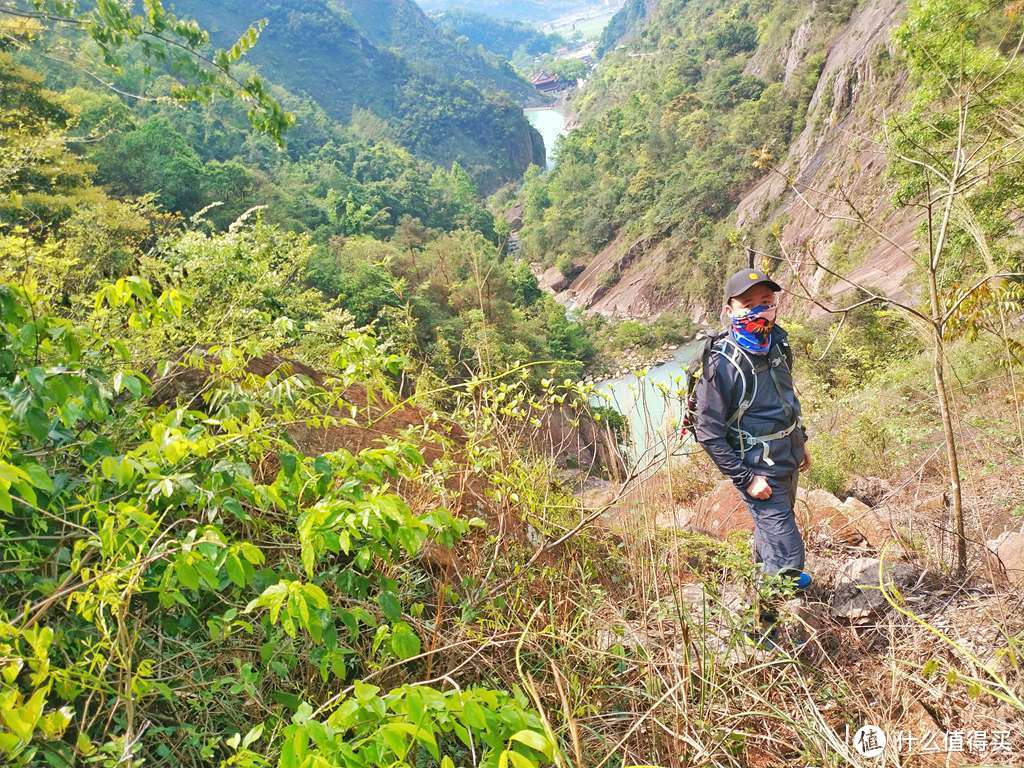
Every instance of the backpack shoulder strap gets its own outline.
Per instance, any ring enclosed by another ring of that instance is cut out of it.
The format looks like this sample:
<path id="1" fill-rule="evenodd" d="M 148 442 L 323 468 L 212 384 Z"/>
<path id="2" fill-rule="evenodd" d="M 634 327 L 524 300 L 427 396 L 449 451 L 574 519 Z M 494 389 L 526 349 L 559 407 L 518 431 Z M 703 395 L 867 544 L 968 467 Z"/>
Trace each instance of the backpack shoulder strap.
<path id="1" fill-rule="evenodd" d="M 727 426 L 738 426 L 742 417 L 752 404 L 757 391 L 757 382 L 752 362 L 747 354 L 728 336 L 728 332 L 724 332 L 715 338 L 716 348 L 712 350 L 722 357 L 738 371 L 742 385 L 738 400 L 737 408 L 727 421 Z M 718 341 L 724 342 L 719 346 Z"/>
<path id="2" fill-rule="evenodd" d="M 787 368 L 792 372 L 793 369 L 794 359 L 792 348 L 786 336 L 779 339 L 779 340 Z"/>

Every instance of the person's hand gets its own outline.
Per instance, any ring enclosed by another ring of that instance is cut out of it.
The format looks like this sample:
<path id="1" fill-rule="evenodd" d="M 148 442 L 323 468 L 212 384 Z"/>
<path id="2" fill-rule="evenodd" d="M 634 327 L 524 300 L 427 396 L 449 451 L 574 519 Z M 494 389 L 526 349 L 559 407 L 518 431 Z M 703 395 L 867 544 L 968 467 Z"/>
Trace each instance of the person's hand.
<path id="1" fill-rule="evenodd" d="M 805 450 L 805 455 L 799 466 L 799 471 L 804 472 L 808 471 L 811 467 L 812 463 L 811 455 L 809 450 L 805 445 L 804 452 Z"/>
<path id="2" fill-rule="evenodd" d="M 746 489 L 747 494 L 756 499 L 765 500 L 772 496 L 772 490 L 765 477 L 761 476 L 755 476 Z"/>

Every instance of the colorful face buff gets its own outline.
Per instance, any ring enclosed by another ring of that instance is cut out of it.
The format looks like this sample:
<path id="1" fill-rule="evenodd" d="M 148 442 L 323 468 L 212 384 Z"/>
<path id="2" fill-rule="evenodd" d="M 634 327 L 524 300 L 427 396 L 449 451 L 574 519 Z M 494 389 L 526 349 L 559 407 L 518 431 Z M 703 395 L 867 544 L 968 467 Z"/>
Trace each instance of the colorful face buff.
<path id="1" fill-rule="evenodd" d="M 777 306 L 773 305 L 760 305 L 732 316 L 731 331 L 734 340 L 743 349 L 753 354 L 767 354 L 770 347 L 771 335 L 775 322 Z"/>

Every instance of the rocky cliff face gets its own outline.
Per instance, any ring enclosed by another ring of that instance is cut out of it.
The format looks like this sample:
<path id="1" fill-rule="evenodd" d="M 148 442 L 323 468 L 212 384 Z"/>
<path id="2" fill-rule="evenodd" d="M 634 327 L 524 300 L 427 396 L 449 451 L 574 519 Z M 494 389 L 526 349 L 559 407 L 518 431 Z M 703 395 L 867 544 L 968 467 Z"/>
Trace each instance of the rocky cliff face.
<path id="1" fill-rule="evenodd" d="M 823 61 L 806 110 L 805 127 L 785 150 L 766 160 L 773 169 L 743 191 L 728 220 L 741 232 L 764 232 L 775 229 L 784 254 L 794 258 L 811 252 L 823 262 L 841 267 L 857 282 L 906 297 L 914 293 L 914 265 L 901 249 L 912 249 L 916 222 L 911 211 L 893 211 L 885 179 L 886 160 L 881 148 L 886 115 L 902 105 L 906 94 L 905 78 L 894 60 L 890 33 L 902 18 L 902 0 L 867 0 L 854 9 L 846 21 L 834 27 L 825 40 Z M 699 321 L 717 308 L 664 282 L 663 277 L 674 260 L 687 257 L 678 240 L 649 234 L 637 238 L 622 232 L 593 258 L 573 283 L 557 295 L 562 302 L 590 312 L 646 319 L 667 310 L 682 311 Z M 743 75 L 767 79 L 773 71 L 788 91 L 802 86 L 810 56 L 822 57 L 820 39 L 815 46 L 817 1 L 803 8 L 784 40 L 761 41 L 747 62 Z M 839 303 L 853 288 L 821 271 L 804 267 L 801 273 L 806 285 Z M 789 264 L 775 265 L 784 282 L 794 283 Z M 856 225 L 854 209 L 874 225 L 869 229 Z M 821 311 L 806 302 L 796 311 L 815 314 Z"/>
<path id="2" fill-rule="evenodd" d="M 782 251 L 794 257 L 810 251 L 823 263 L 845 267 L 852 281 L 908 299 L 914 288 L 910 282 L 915 264 L 900 250 L 912 251 L 917 218 L 910 210 L 893 210 L 884 177 L 886 161 L 882 148 L 885 115 L 900 107 L 905 95 L 905 79 L 900 71 L 891 65 L 890 31 L 901 20 L 904 4 L 899 0 L 870 0 L 855 11 L 846 25 L 835 35 L 809 106 L 807 126 L 774 171 L 746 193 L 736 209 L 736 224 L 741 228 L 756 224 L 780 225 Z M 838 304 L 853 288 L 818 269 L 807 275 L 807 286 Z M 855 223 L 858 213 L 872 225 L 869 229 Z M 791 43 L 791 51 L 799 47 L 800 26 Z"/>

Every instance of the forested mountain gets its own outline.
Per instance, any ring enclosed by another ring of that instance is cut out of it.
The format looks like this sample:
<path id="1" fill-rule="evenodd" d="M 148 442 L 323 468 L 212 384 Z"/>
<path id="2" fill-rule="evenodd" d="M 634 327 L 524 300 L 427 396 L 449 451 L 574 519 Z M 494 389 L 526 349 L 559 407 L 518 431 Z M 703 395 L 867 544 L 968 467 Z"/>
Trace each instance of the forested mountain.
<path id="1" fill-rule="evenodd" d="M 543 33 L 533 25 L 516 20 L 495 18 L 475 11 L 458 9 L 437 13 L 434 17 L 440 27 L 453 35 L 466 38 L 472 44 L 481 46 L 508 59 L 512 59 L 516 55 L 537 56 L 553 52 L 566 43 L 560 35 Z"/>
<path id="2" fill-rule="evenodd" d="M 629 35 L 640 30 L 647 15 L 656 5 L 657 0 L 626 0 L 625 4 L 612 18 L 603 31 L 597 49 L 598 55 L 603 55 L 618 45 Z"/>
<path id="3" fill-rule="evenodd" d="M 883 177 L 872 153 L 853 149 L 884 131 L 883 116 L 905 99 L 901 70 L 892 64 L 890 36 L 905 11 L 896 0 L 842 0 L 809 7 L 799 2 L 629 2 L 607 33 L 601 67 L 576 105 L 581 114 L 580 129 L 563 141 L 558 168 L 528 192 L 525 242 L 532 257 L 564 255 L 587 267 L 569 291 L 579 305 L 644 317 L 674 306 L 696 317 L 714 305 L 714 291 L 738 240 L 748 239 L 768 249 L 774 227 L 781 228 L 783 245 L 796 247 L 812 232 L 824 255 L 833 247 L 849 251 L 847 226 L 806 212 L 784 179 L 796 173 L 807 187 L 828 188 L 839 178 L 848 180 L 846 192 L 863 202 L 888 198 Z M 864 256 L 875 247 L 861 240 L 848 264 L 889 274 L 878 285 L 898 290 L 910 264 L 890 245 L 879 241 L 871 259 Z M 884 226 L 906 243 L 909 232 L 902 213 L 896 212 Z"/>
<path id="4" fill-rule="evenodd" d="M 484 91 L 502 91 L 521 102 L 537 99 L 536 91 L 530 84 L 520 77 L 503 60 L 485 56 L 474 46 L 466 46 L 445 33 L 421 9 L 413 0 L 333 0 L 333 4 L 341 8 L 355 20 L 361 32 L 376 46 L 396 51 L 416 69 L 441 81 L 467 81 Z"/>
<path id="5" fill-rule="evenodd" d="M 531 163 L 543 165 L 543 143 L 522 115 L 517 99 L 528 98 L 533 90 L 506 65 L 488 61 L 479 52 L 447 38 L 412 2 L 395 0 L 385 3 L 287 0 L 283 2 L 231 0 L 205 2 L 178 0 L 174 7 L 208 25 L 216 43 L 230 45 L 255 17 L 268 20 L 259 45 L 249 57 L 271 80 L 316 101 L 332 119 L 354 124 L 364 135 L 391 139 L 420 157 L 446 165 L 456 160 L 487 190 L 521 175 Z"/>
<path id="6" fill-rule="evenodd" d="M 503 19 L 514 19 L 533 22 L 545 22 L 566 14 L 607 7 L 607 0 L 420 0 L 419 5 L 428 12 L 443 11 L 455 9 L 481 13 L 490 16 Z"/>

